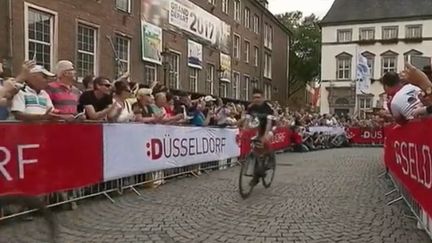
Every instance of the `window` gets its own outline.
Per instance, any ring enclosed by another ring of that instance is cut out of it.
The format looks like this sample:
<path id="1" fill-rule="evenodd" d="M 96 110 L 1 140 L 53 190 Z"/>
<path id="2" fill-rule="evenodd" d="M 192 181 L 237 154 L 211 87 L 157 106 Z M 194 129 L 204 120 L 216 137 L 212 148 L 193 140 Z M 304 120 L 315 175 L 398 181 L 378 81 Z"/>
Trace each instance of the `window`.
<path id="1" fill-rule="evenodd" d="M 244 100 L 248 100 L 249 98 L 249 87 L 250 77 L 246 75 L 245 74 L 244 79 L 241 95 L 241 99 Z"/>
<path id="2" fill-rule="evenodd" d="M 189 88 L 191 92 L 197 92 L 198 90 L 198 77 L 199 69 L 193 68 L 189 68 Z"/>
<path id="3" fill-rule="evenodd" d="M 54 52 L 54 20 L 55 16 L 52 14 L 28 7 L 27 11 L 26 20 L 27 20 L 25 24 L 26 28 L 26 44 L 27 49 L 26 51 L 27 55 L 26 59 L 35 59 L 38 64 L 44 66 L 47 70 L 52 70 L 51 65 L 52 67 Z"/>
<path id="4" fill-rule="evenodd" d="M 207 80 L 206 87 L 206 94 L 213 94 L 214 92 L 214 84 L 215 70 L 215 66 L 210 64 L 207 67 L 207 75 L 206 82 Z"/>
<path id="5" fill-rule="evenodd" d="M 412 60 L 413 62 L 412 57 L 422 56 L 423 54 L 423 53 L 417 50 L 413 49 L 411 49 L 411 50 L 405 53 L 404 54 L 404 61 L 407 62 L 409 61 L 409 57 L 411 57 L 411 62 Z"/>
<path id="6" fill-rule="evenodd" d="M 366 117 L 367 112 L 372 108 L 372 99 L 370 98 L 366 98 L 367 97 L 363 98 L 359 98 L 359 104 L 360 115 L 362 119 L 365 119 Z"/>
<path id="7" fill-rule="evenodd" d="M 253 31 L 258 34 L 259 32 L 259 17 L 256 15 L 254 15 L 253 20 Z"/>
<path id="8" fill-rule="evenodd" d="M 397 56 L 392 56 L 388 55 L 390 56 L 383 56 L 382 59 L 382 75 L 383 75 L 388 72 L 397 72 Z"/>
<path id="9" fill-rule="evenodd" d="M 264 46 L 270 49 L 272 49 L 273 33 L 273 27 L 266 23 L 265 26 Z"/>
<path id="10" fill-rule="evenodd" d="M 383 27 L 382 30 L 382 39 L 385 40 L 397 39 L 398 37 L 398 26 L 392 26 L 388 27 Z"/>
<path id="11" fill-rule="evenodd" d="M 235 58 L 239 59 L 240 57 L 240 36 L 236 34 L 234 34 L 233 50 L 233 54 Z"/>
<path id="12" fill-rule="evenodd" d="M 234 20 L 238 22 L 242 21 L 241 20 L 241 13 L 240 4 L 240 0 L 234 0 Z"/>
<path id="13" fill-rule="evenodd" d="M 250 97 L 252 97 L 252 94 L 251 94 L 253 90 L 253 89 L 257 89 L 258 87 L 258 79 L 254 78 L 251 80 L 251 87 L 248 99 Z"/>
<path id="14" fill-rule="evenodd" d="M 409 25 L 407 26 L 406 27 L 406 37 L 407 39 L 411 39 L 422 38 L 422 25 Z"/>
<path id="15" fill-rule="evenodd" d="M 264 93 L 265 99 L 270 100 L 272 99 L 272 88 L 271 84 L 269 84 L 265 83 L 264 86 Z"/>
<path id="16" fill-rule="evenodd" d="M 229 14 L 229 0 L 222 0 L 222 12 L 227 13 L 225 14 Z"/>
<path id="17" fill-rule="evenodd" d="M 374 40 L 375 38 L 375 29 L 373 28 L 361 28 L 360 31 L 360 40 Z"/>
<path id="18" fill-rule="evenodd" d="M 352 41 L 352 30 L 350 29 L 346 29 L 348 30 L 339 30 L 337 31 L 338 35 L 337 36 L 337 41 L 340 42 L 348 42 Z"/>
<path id="19" fill-rule="evenodd" d="M 214 2 L 217 0 L 208 0 L 209 3 L 213 5 L 217 4 Z"/>
<path id="20" fill-rule="evenodd" d="M 249 63 L 250 59 L 250 42 L 246 41 L 245 42 L 245 62 L 248 63 Z"/>
<path id="21" fill-rule="evenodd" d="M 264 77 L 270 79 L 272 78 L 272 58 L 270 54 L 266 53 L 265 52 L 264 67 Z"/>
<path id="22" fill-rule="evenodd" d="M 169 57 L 170 72 L 169 75 L 169 87 L 175 89 L 179 89 L 179 65 L 180 55 L 176 53 L 171 52 L 170 56 Z"/>
<path id="23" fill-rule="evenodd" d="M 342 54 L 337 56 L 337 79 L 340 80 L 350 80 L 351 78 L 351 70 L 352 56 L 348 54 L 344 53 Z"/>
<path id="24" fill-rule="evenodd" d="M 119 59 L 117 65 L 117 75 L 120 76 L 125 73 L 129 71 L 130 63 L 130 40 L 127 38 L 117 35 L 115 41 L 115 47 L 117 55 Z"/>
<path id="25" fill-rule="evenodd" d="M 148 64 L 144 66 L 145 78 L 145 83 L 150 84 L 157 80 L 157 66 L 154 64 Z"/>
<path id="26" fill-rule="evenodd" d="M 77 48 L 77 76 L 81 78 L 90 75 L 94 75 L 96 72 L 96 64 L 95 66 L 96 61 L 97 39 L 97 32 L 95 28 L 91 27 L 81 24 L 78 25 Z"/>
<path id="27" fill-rule="evenodd" d="M 233 78 L 232 89 L 233 93 L 232 98 L 237 99 L 241 98 L 240 97 L 240 73 L 236 72 L 233 72 Z"/>
<path id="28" fill-rule="evenodd" d="M 223 97 L 227 97 L 228 90 L 228 86 L 227 84 L 229 83 L 222 81 L 220 82 L 219 83 L 219 96 Z"/>
<path id="29" fill-rule="evenodd" d="M 254 65 L 257 66 L 259 65 L 259 49 L 256 45 L 254 48 Z"/>
<path id="30" fill-rule="evenodd" d="M 121 11 L 129 13 L 131 12 L 131 0 L 116 0 L 116 8 Z"/>
<path id="31" fill-rule="evenodd" d="M 249 8 L 245 8 L 244 19 L 245 27 L 248 29 L 250 29 L 251 25 L 250 16 L 250 10 Z"/>

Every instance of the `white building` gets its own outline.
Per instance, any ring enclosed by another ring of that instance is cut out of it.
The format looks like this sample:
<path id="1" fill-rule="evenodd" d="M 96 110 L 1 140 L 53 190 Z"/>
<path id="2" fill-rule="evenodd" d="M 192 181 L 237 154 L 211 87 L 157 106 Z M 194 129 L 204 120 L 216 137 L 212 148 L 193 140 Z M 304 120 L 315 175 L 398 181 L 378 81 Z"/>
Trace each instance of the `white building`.
<path id="1" fill-rule="evenodd" d="M 359 52 L 368 59 L 368 64 L 371 70 L 373 79 L 378 80 L 386 71 L 394 71 L 399 72 L 403 70 L 405 61 L 408 55 L 432 56 L 432 0 L 335 0 L 334 4 L 321 22 L 322 30 L 322 37 L 321 96 L 320 101 L 321 113 L 352 114 L 357 111 L 364 111 L 382 107 L 383 90 L 379 81 L 372 82 L 370 94 L 356 97 L 355 90 L 356 66 Z"/>

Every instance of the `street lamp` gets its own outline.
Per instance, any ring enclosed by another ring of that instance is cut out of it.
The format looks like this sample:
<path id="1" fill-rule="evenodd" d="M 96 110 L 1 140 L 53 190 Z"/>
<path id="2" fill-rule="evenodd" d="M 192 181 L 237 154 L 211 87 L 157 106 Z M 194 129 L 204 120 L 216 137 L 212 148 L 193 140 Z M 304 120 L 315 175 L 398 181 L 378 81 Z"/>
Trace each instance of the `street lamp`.
<path id="1" fill-rule="evenodd" d="M 163 58 L 162 66 L 164 71 L 164 85 L 169 88 L 172 85 L 167 85 L 168 74 L 170 70 L 171 66 L 170 68 L 169 58 L 171 55 L 171 53 L 168 47 L 165 47 L 161 54 Z"/>
<path id="2" fill-rule="evenodd" d="M 225 71 L 226 70 L 221 67 L 223 66 L 218 66 L 220 67 L 216 70 L 218 74 L 219 86 L 219 95 L 221 98 L 223 93 L 222 86 L 222 76 Z"/>

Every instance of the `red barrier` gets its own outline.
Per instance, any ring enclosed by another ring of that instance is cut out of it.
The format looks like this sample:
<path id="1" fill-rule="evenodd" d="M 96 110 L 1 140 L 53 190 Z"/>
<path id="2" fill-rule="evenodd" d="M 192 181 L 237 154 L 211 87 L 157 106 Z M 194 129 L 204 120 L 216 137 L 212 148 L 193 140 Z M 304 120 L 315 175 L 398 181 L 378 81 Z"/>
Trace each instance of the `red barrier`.
<path id="1" fill-rule="evenodd" d="M 271 145 L 273 150 L 282 150 L 288 148 L 291 144 L 291 137 L 292 133 L 290 129 L 285 127 L 278 127 L 274 132 L 274 136 Z M 245 157 L 250 151 L 251 149 L 250 144 L 251 138 L 255 136 L 256 134 L 256 130 L 250 129 L 246 129 L 248 130 L 241 130 L 240 133 L 240 141 L 241 157 Z"/>
<path id="2" fill-rule="evenodd" d="M 351 127 L 346 129 L 347 133 L 350 138 L 350 142 L 354 144 L 384 144 L 384 129 L 380 128 L 361 128 Z"/>
<path id="3" fill-rule="evenodd" d="M 396 126 L 396 128 L 386 128 L 385 158 L 385 163 L 387 167 L 391 172 L 406 188 L 414 200 L 430 215 L 432 215 L 432 138 L 432 129 L 432 120 L 427 120 L 423 121 L 409 123 L 403 126 Z"/>
<path id="4" fill-rule="evenodd" d="M 102 125 L 92 124 L 0 124 L 0 195 L 7 193 L 21 193 L 29 195 L 36 195 L 75 188 L 98 183 L 103 179 L 103 160 Z"/>

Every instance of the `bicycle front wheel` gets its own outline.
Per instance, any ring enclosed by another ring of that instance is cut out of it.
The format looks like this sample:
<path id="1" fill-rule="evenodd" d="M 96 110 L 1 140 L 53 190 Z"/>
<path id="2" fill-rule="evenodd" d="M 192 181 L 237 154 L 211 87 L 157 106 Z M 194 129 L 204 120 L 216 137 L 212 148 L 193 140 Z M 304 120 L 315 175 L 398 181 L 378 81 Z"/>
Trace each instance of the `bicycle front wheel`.
<path id="1" fill-rule="evenodd" d="M 263 185 L 265 188 L 269 188 L 271 185 L 274 179 L 276 166 L 276 159 L 274 154 L 266 156 L 265 161 L 265 165 L 264 163 L 265 169 L 265 173 L 263 177 L 262 176 L 262 181 Z"/>
<path id="2" fill-rule="evenodd" d="M 247 156 L 245 160 L 241 165 L 241 167 L 239 179 L 239 192 L 242 198 L 245 199 L 249 197 L 256 183 L 253 183 L 253 181 L 256 176 L 255 170 L 256 162 L 256 157 L 252 154 L 248 156 Z"/>

